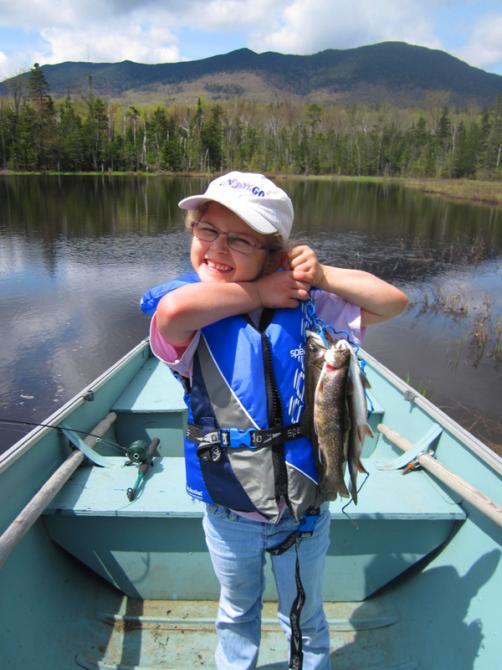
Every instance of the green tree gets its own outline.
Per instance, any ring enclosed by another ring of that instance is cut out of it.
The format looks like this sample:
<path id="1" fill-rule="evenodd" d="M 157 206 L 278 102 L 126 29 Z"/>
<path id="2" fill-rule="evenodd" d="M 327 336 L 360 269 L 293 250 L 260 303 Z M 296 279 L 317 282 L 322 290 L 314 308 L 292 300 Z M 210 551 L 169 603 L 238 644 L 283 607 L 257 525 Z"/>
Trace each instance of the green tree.
<path id="1" fill-rule="evenodd" d="M 48 105 L 52 105 L 52 100 L 49 94 L 49 86 L 41 68 L 38 63 L 35 63 L 28 76 L 28 85 L 29 97 L 36 109 L 40 112 L 44 110 Z"/>
<path id="2" fill-rule="evenodd" d="M 108 118 L 104 101 L 98 97 L 91 96 L 88 101 L 87 106 L 87 117 L 83 125 L 83 136 L 86 154 L 86 161 L 88 168 L 97 171 L 104 171 L 108 167 L 107 163 L 108 153 Z"/>
<path id="3" fill-rule="evenodd" d="M 84 161 L 84 144 L 82 135 L 83 131 L 82 126 L 82 120 L 75 110 L 71 99 L 67 97 L 61 107 L 59 112 L 58 143 L 58 168 L 67 171 L 78 171 L 83 169 Z"/>
<path id="4" fill-rule="evenodd" d="M 502 178 L 502 96 L 498 96 L 497 100 L 491 116 L 491 124 L 490 131 L 488 135 L 485 162 L 484 166 L 486 173 L 489 178 Z"/>
<path id="5" fill-rule="evenodd" d="M 453 141 L 454 135 L 448 107 L 445 106 L 439 119 L 436 131 L 436 135 L 438 154 L 438 168 L 439 176 L 446 177 L 451 176 L 452 166 L 452 157 Z"/>
<path id="6" fill-rule="evenodd" d="M 49 92 L 49 87 L 42 70 L 37 62 L 35 63 L 28 76 L 28 91 L 30 102 L 36 113 L 34 133 L 34 147 L 36 155 L 36 164 L 38 169 L 50 169 L 54 164 L 57 152 L 56 123 L 56 116 L 54 104 Z"/>
<path id="7" fill-rule="evenodd" d="M 171 171 L 179 171 L 183 169 L 183 158 L 182 145 L 185 138 L 183 137 L 184 133 L 178 126 L 174 117 L 171 115 L 166 123 L 166 136 L 162 151 L 162 167 Z"/>
<path id="8" fill-rule="evenodd" d="M 33 107 L 29 103 L 24 103 L 17 116 L 14 131 L 15 133 L 10 155 L 9 166 L 15 169 L 30 171 L 35 171 L 38 167 L 38 155 L 36 146 L 37 116 Z"/>
<path id="9" fill-rule="evenodd" d="M 465 123 L 461 121 L 458 126 L 457 130 L 453 156 L 453 161 L 451 176 L 455 178 L 470 176 L 475 166 L 472 161 Z"/>
<path id="10" fill-rule="evenodd" d="M 223 166 L 223 152 L 222 148 L 224 119 L 223 110 L 220 105 L 216 105 L 211 108 L 210 114 L 207 120 L 202 126 L 200 133 L 201 149 L 203 165 L 212 170 L 221 170 Z"/>

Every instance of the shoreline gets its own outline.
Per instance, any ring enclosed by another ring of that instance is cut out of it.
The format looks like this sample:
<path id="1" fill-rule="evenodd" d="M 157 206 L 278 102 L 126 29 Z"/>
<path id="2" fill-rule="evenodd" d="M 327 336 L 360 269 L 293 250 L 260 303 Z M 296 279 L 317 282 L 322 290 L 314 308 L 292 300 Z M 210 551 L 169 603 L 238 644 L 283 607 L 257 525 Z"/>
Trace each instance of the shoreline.
<path id="1" fill-rule="evenodd" d="M 502 207 L 502 182 L 464 179 L 366 176 L 322 175 L 308 175 L 281 173 L 270 173 L 266 175 L 276 179 L 292 179 L 296 180 L 370 183 L 386 185 L 396 185 L 419 191 L 427 195 L 439 196 L 456 201 L 468 202 L 483 206 Z M 145 172 L 61 172 L 45 171 L 28 172 L 1 170 L 0 176 L 49 176 L 53 177 L 76 176 L 111 177 L 155 177 L 164 176 L 190 178 L 203 177 L 212 178 L 219 173 L 199 172 L 169 172 L 165 171 Z"/>

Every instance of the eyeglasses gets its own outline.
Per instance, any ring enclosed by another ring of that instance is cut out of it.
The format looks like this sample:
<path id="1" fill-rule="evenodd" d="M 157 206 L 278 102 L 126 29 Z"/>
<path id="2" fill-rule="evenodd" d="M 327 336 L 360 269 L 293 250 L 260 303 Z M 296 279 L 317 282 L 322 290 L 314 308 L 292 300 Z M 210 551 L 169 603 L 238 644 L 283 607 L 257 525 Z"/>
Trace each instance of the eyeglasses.
<path id="1" fill-rule="evenodd" d="M 252 254 L 255 249 L 266 250 L 271 250 L 276 247 L 272 247 L 255 243 L 246 238 L 234 233 L 227 233 L 219 230 L 211 224 L 203 221 L 200 221 L 192 224 L 191 228 L 193 236 L 202 241 L 208 243 L 212 243 L 220 236 L 226 236 L 228 247 L 236 252 L 248 255 Z"/>

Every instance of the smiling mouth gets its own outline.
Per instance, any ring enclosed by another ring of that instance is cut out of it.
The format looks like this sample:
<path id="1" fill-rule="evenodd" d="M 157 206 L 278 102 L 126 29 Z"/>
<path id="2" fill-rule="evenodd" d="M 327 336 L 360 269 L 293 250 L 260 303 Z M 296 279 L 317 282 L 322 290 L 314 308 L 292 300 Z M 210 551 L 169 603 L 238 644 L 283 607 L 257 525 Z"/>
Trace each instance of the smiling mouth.
<path id="1" fill-rule="evenodd" d="M 216 262 L 206 258 L 207 259 L 204 259 L 205 264 L 211 269 L 213 269 L 219 272 L 231 272 L 233 269 L 233 267 L 229 265 Z"/>

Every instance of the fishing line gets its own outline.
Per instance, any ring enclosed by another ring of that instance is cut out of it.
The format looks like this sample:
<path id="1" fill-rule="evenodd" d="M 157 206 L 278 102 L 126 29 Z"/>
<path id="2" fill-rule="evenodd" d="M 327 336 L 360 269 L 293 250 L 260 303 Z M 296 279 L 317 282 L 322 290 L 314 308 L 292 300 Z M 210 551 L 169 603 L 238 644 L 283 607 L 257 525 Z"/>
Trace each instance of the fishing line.
<path id="1" fill-rule="evenodd" d="M 358 528 L 358 526 L 356 522 L 352 518 L 345 510 L 349 505 L 353 503 L 353 499 L 350 499 L 342 508 L 341 510 L 344 515 L 345 516 L 350 520 L 352 524 Z M 366 475 L 360 486 L 357 489 L 358 496 L 363 487 L 366 483 L 369 477 L 369 473 L 366 473 Z"/>
<path id="2" fill-rule="evenodd" d="M 357 356 L 360 348 L 358 344 L 354 342 L 350 334 L 345 330 L 338 330 L 333 326 L 327 323 L 317 315 L 315 305 L 310 297 L 306 302 L 306 315 L 316 332 L 322 337 L 324 345 L 327 347 L 329 346 L 324 331 L 329 331 L 336 335 L 342 335 L 355 350 L 356 356 Z"/>
<path id="3" fill-rule="evenodd" d="M 0 424 L 17 425 L 22 425 L 38 427 L 45 427 L 58 430 L 62 430 L 61 426 L 45 423 L 40 423 L 24 420 L 2 419 L 0 417 Z M 99 441 L 127 453 L 127 448 L 113 441 L 92 433 L 74 428 L 66 425 L 65 428 L 86 436 L 95 437 Z"/>

